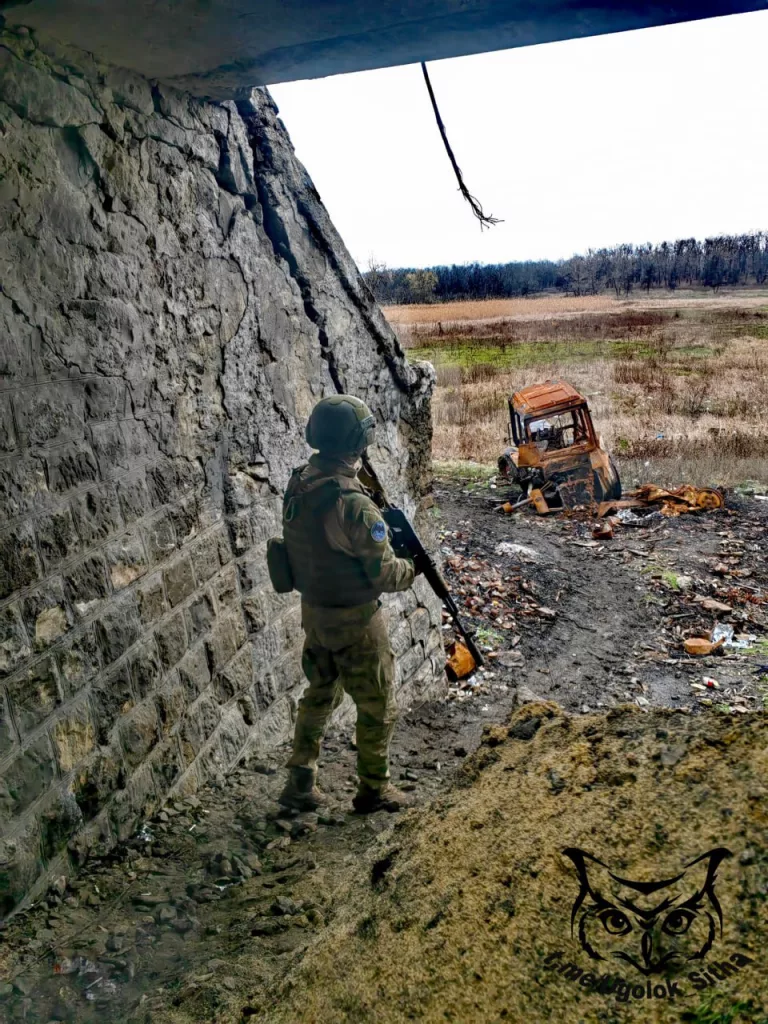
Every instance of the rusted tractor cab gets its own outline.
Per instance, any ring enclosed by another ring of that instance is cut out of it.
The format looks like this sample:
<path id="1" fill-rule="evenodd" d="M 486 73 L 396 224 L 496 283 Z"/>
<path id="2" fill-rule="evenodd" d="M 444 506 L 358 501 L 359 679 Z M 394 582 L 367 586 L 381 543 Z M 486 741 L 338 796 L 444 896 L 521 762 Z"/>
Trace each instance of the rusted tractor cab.
<path id="1" fill-rule="evenodd" d="M 548 381 L 520 390 L 508 400 L 510 415 L 510 445 L 499 459 L 499 469 L 502 477 L 518 484 L 526 496 L 535 488 L 543 493 L 550 508 L 567 508 L 621 498 L 621 483 L 614 463 L 596 435 L 586 399 L 567 383 L 560 381 Z"/>

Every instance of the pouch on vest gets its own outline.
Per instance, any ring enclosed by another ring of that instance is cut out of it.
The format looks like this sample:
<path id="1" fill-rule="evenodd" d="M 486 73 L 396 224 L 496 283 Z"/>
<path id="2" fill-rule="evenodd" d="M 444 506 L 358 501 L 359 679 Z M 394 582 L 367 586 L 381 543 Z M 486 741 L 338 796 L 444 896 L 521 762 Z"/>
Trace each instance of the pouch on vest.
<path id="1" fill-rule="evenodd" d="M 294 589 L 294 582 L 287 550 L 285 543 L 282 538 L 270 538 L 267 543 L 267 563 L 270 580 L 276 593 L 288 593 Z"/>

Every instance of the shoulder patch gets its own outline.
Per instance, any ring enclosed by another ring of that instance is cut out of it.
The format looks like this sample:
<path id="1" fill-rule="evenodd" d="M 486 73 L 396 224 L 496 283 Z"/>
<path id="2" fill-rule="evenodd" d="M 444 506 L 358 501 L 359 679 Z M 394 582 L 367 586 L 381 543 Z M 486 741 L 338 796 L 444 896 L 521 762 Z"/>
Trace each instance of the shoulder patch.
<path id="1" fill-rule="evenodd" d="M 386 524 L 381 520 L 377 520 L 370 528 L 371 537 L 378 543 L 382 543 L 387 537 L 387 531 Z"/>

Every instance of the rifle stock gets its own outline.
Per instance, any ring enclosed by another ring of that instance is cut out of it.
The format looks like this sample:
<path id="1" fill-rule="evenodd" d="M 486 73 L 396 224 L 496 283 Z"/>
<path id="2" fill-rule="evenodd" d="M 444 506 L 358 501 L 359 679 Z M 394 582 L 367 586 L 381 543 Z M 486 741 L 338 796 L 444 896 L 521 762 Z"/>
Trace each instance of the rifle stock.
<path id="1" fill-rule="evenodd" d="M 474 636 L 465 626 L 461 620 L 458 608 L 439 569 L 425 548 L 403 510 L 390 503 L 376 472 L 365 455 L 361 463 L 363 467 L 362 482 L 373 492 L 374 500 L 382 510 L 382 516 L 393 536 L 393 547 L 400 553 L 405 553 L 412 558 L 418 571 L 422 573 L 429 584 L 448 612 L 457 631 L 461 636 L 477 667 L 483 667 L 484 660 L 474 641 Z"/>

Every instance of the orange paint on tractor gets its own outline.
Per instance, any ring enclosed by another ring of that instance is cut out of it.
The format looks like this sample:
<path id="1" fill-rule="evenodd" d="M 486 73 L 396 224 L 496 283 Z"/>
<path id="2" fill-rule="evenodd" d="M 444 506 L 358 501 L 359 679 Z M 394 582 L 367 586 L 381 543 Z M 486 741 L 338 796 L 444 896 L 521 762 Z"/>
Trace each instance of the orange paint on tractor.
<path id="1" fill-rule="evenodd" d="M 621 484 L 617 470 L 596 434 L 586 399 L 565 381 L 547 381 L 519 390 L 508 400 L 510 416 L 510 446 L 499 459 L 499 470 L 504 477 L 518 484 L 526 495 L 539 491 L 545 495 L 547 511 L 621 498 Z M 536 511 L 545 511 L 541 501 L 535 501 Z"/>

